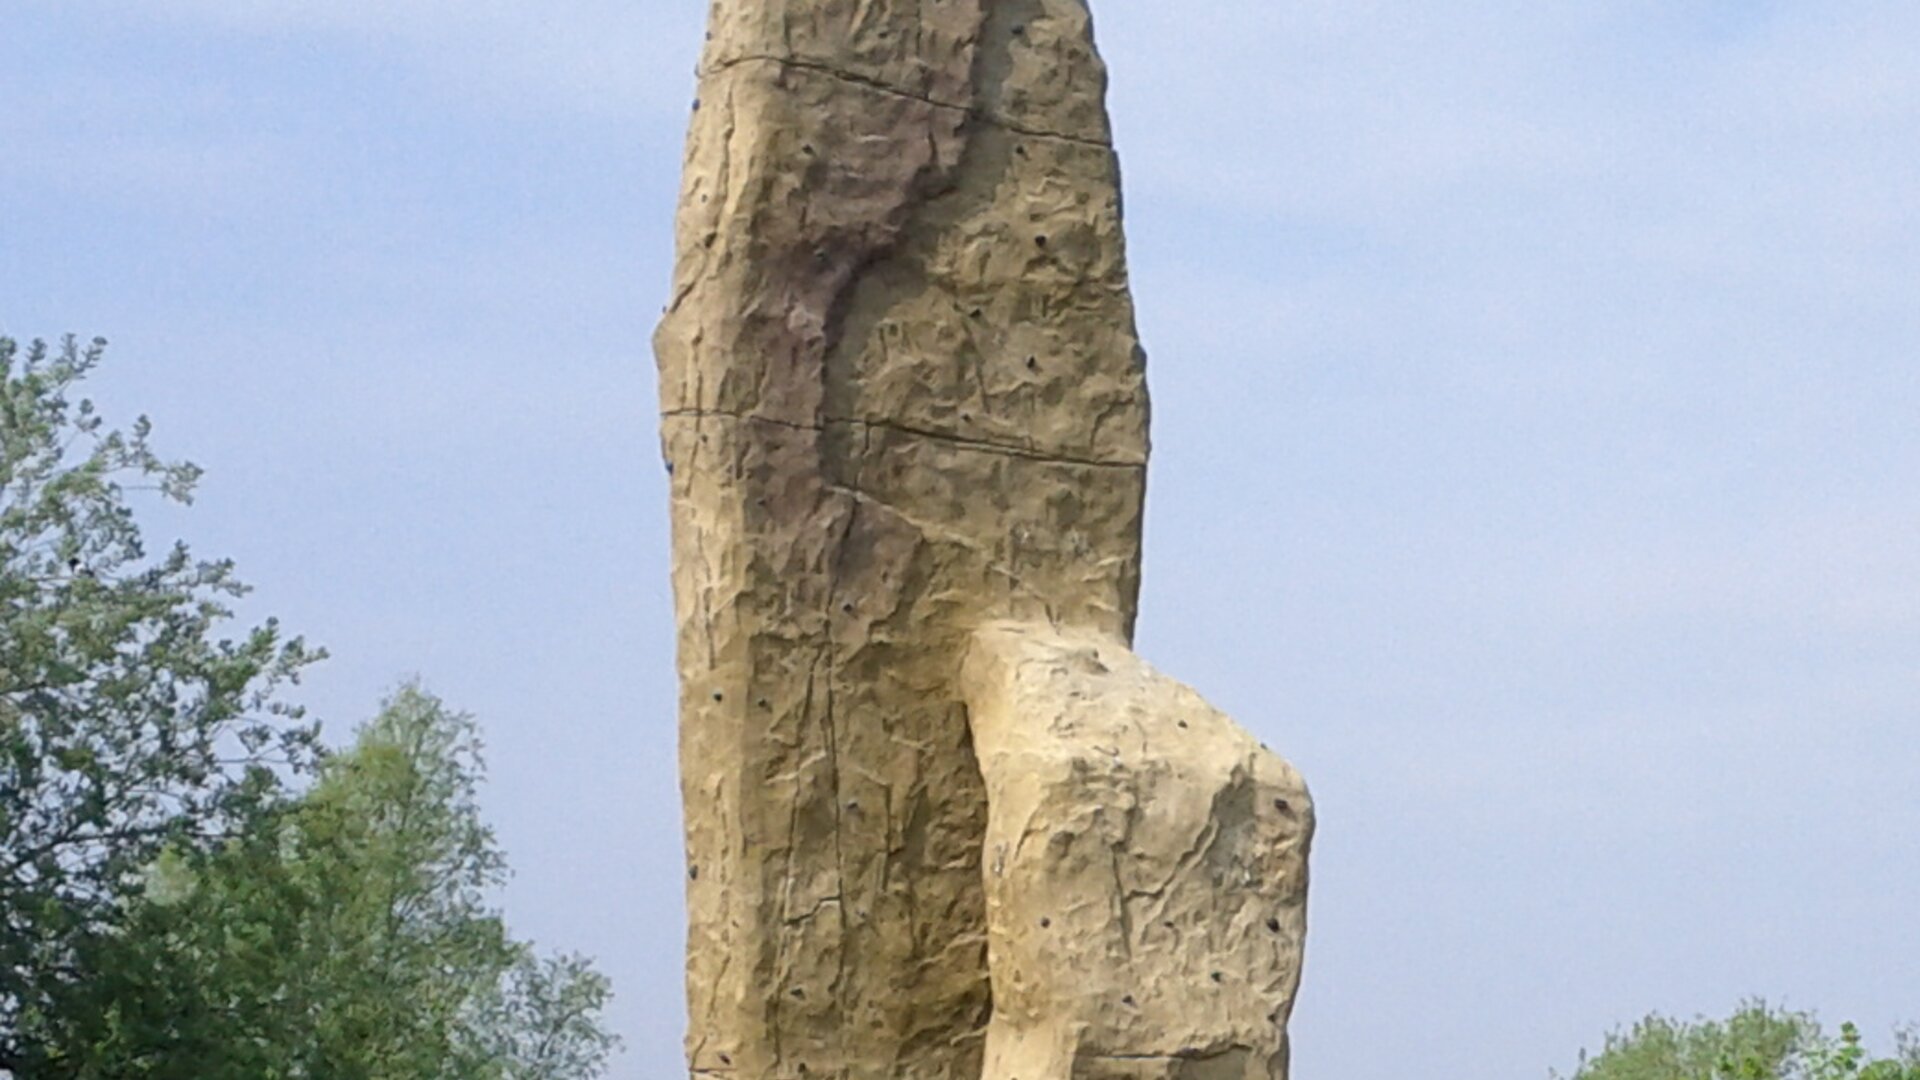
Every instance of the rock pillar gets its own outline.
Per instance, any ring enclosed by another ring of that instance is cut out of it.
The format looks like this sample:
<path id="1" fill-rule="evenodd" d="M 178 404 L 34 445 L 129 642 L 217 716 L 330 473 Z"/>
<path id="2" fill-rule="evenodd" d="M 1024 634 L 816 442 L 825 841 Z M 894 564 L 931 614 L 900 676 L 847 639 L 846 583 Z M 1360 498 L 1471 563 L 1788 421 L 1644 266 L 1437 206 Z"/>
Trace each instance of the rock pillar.
<path id="1" fill-rule="evenodd" d="M 1104 106 L 1105 77 L 1082 0 L 715 0 L 687 155 L 673 296 L 656 338 L 672 510 L 687 843 L 689 1059 L 693 1076 L 937 1080 L 1285 1076 L 1284 1027 L 1298 971 L 1311 808 L 1295 774 L 1184 689 L 1151 672 L 1128 651 L 1139 579 L 1148 402 L 1124 264 L 1117 171 Z"/>

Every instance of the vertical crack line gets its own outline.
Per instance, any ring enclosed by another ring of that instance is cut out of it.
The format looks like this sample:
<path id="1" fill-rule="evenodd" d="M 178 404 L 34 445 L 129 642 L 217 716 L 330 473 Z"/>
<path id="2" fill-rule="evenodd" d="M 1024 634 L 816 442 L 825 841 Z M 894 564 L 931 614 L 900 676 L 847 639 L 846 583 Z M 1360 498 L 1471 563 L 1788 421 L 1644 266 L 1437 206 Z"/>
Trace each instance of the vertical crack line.
<path id="1" fill-rule="evenodd" d="M 707 994 L 698 1036 L 690 1056 L 695 1061 L 699 1060 L 711 1040 L 715 1022 L 715 1015 L 719 1008 L 719 987 L 723 984 L 732 964 L 733 949 L 722 950 L 720 964 Z"/>
<path id="2" fill-rule="evenodd" d="M 802 737 L 799 748 L 800 758 L 795 762 L 794 775 L 795 792 L 789 812 L 789 822 L 785 841 L 778 923 L 774 931 L 775 950 L 774 965 L 775 993 L 771 995 L 772 1022 L 769 1026 L 770 1044 L 774 1062 L 781 1062 L 781 1037 L 785 1026 L 781 1018 L 786 1006 L 785 994 L 780 992 L 786 978 L 788 948 L 794 929 L 792 919 L 794 893 L 797 889 L 794 862 L 799 840 L 801 812 L 805 804 L 804 792 L 805 772 L 805 741 Z M 803 717 L 813 716 L 813 682 L 810 668 L 806 693 L 803 699 Z"/>
<path id="3" fill-rule="evenodd" d="M 845 825 L 836 695 L 838 642 L 834 627 L 835 609 L 842 585 L 843 563 L 848 554 L 859 515 L 860 502 L 848 499 L 847 521 L 841 532 L 828 567 L 826 626 L 827 647 L 826 652 L 825 726 L 834 826 L 835 892 L 841 901 L 836 905 L 840 928 L 840 941 L 836 953 L 835 995 L 837 999 L 845 993 L 847 958 L 850 950 L 848 909 L 850 892 L 846 872 L 844 835 Z"/>

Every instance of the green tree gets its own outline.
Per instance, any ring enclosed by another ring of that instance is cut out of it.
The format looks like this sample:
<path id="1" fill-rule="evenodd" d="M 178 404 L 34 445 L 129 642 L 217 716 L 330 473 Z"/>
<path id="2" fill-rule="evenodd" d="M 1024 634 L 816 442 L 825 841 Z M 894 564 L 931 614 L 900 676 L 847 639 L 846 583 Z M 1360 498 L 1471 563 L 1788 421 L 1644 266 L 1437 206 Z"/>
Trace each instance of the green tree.
<path id="1" fill-rule="evenodd" d="M 1839 1036 L 1829 1036 L 1811 1014 L 1780 1009 L 1755 1000 L 1744 1004 L 1726 1021 L 1699 1019 L 1685 1022 L 1654 1014 L 1627 1029 L 1607 1035 L 1600 1052 L 1590 1057 L 1584 1053 L 1571 1080 L 1920 1080 L 1920 1043 L 1911 1032 L 1899 1033 L 1895 1058 L 1872 1060 L 1864 1049 L 1858 1029 L 1851 1023 L 1843 1024 Z"/>
<path id="2" fill-rule="evenodd" d="M 198 470 L 162 460 L 149 447 L 145 417 L 126 432 L 105 430 L 90 401 L 72 397 L 75 387 L 99 361 L 105 343 L 20 346 L 0 336 L 0 1068 L 37 1076 L 47 1038 L 61 1023 L 50 1004 L 90 978 L 86 962 L 119 935 L 145 870 L 163 849 L 193 850 L 241 834 L 280 796 L 285 775 L 310 761 L 315 731 L 274 694 L 319 655 L 269 622 L 232 640 L 218 636 L 231 602 L 246 591 L 227 562 L 196 561 L 183 545 L 149 559 L 125 495 L 148 488 L 166 499 L 189 502 Z"/>
<path id="3" fill-rule="evenodd" d="M 614 1041 L 598 1022 L 608 984 L 578 957 L 543 959 L 510 937 L 488 897 L 505 879 L 505 863 L 474 801 L 483 766 L 473 721 L 413 685 L 394 695 L 348 750 L 323 762 L 315 786 L 263 830 L 210 852 L 170 855 L 155 865 L 147 903 L 130 929 L 113 980 L 66 1005 L 69 1015 L 88 1016 L 80 1076 L 209 1080 L 310 1077 L 368 1080 L 577 1080 L 599 1074 Z"/>
<path id="4" fill-rule="evenodd" d="M 1865 1050 L 1859 1030 L 1852 1022 L 1845 1022 L 1838 1037 L 1820 1037 L 1813 1040 L 1803 1053 L 1804 1074 L 1808 1080 L 1920 1080 L 1920 1041 L 1912 1030 L 1897 1032 L 1896 1053 L 1893 1058 L 1873 1059 Z"/>
<path id="5" fill-rule="evenodd" d="M 599 1074 L 614 1042 L 600 1022 L 608 984 L 580 957 L 543 958 L 510 937 L 489 898 L 505 880 L 505 862 L 474 798 L 484 773 L 474 722 L 412 685 L 398 692 L 343 753 L 323 753 L 314 727 L 275 694 L 321 655 L 268 623 L 232 640 L 219 636 L 243 587 L 228 563 L 195 561 L 183 546 L 149 559 L 127 498 L 140 489 L 188 502 L 199 470 L 155 456 L 144 417 L 128 432 L 109 431 L 75 388 L 100 361 L 104 343 L 27 346 L 0 337 L 0 1075 L 26 1080 L 582 1080 Z"/>

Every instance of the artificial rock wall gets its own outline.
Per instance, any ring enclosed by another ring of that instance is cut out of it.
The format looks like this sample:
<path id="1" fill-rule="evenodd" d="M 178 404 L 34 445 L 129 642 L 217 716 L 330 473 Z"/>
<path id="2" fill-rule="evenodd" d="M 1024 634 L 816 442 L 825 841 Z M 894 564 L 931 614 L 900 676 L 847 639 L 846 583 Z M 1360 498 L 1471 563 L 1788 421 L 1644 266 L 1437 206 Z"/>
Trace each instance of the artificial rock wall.
<path id="1" fill-rule="evenodd" d="M 1082 0 L 716 0 L 701 68 L 679 216 L 674 292 L 657 336 L 663 439 L 671 480 L 688 865 L 688 1058 L 695 1077 L 1023 1080 L 1284 1077 L 1287 1021 L 1299 970 L 1312 807 L 1297 775 L 1188 690 L 1154 673 L 1128 651 L 1139 579 L 1148 404 L 1124 262 L 1117 172 L 1104 105 L 1105 77 Z"/>

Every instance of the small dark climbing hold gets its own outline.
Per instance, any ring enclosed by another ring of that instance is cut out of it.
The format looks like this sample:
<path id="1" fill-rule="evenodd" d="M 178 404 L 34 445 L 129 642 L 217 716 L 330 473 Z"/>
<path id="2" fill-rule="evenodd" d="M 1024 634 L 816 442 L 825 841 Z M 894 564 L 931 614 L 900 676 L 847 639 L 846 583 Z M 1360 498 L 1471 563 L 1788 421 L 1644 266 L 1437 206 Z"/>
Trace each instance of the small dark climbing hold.
<path id="1" fill-rule="evenodd" d="M 1210 977 L 1215 983 L 1219 983 L 1223 982 L 1223 973 L 1216 971 L 1211 973 Z"/>
<path id="2" fill-rule="evenodd" d="M 1045 235 L 1039 235 L 1035 237 L 1035 245 L 1044 249 L 1049 245 L 1049 238 Z"/>
<path id="3" fill-rule="evenodd" d="M 1026 365 L 1029 370 L 1037 370 L 1038 366 L 1037 357 L 1029 356 L 1026 361 Z"/>
<path id="4" fill-rule="evenodd" d="M 1175 925 L 1173 921 L 1168 920 L 1163 922 L 1163 927 L 1170 930 L 1175 929 Z"/>
<path id="5" fill-rule="evenodd" d="M 700 99 L 697 98 L 692 101 L 692 111 L 699 111 L 701 104 Z"/>
<path id="6" fill-rule="evenodd" d="M 860 803 L 856 800 L 848 800 L 845 805 L 847 810 L 850 812 L 858 812 L 860 809 Z"/>
<path id="7" fill-rule="evenodd" d="M 763 697 L 763 698 L 758 699 L 757 704 L 761 709 L 770 709 L 770 703 L 768 699 Z"/>
<path id="8" fill-rule="evenodd" d="M 720 1054 L 718 1057 L 721 1064 L 729 1067 L 732 1065 L 732 1061 L 729 1055 L 725 1054 Z"/>
<path id="9" fill-rule="evenodd" d="M 1047 917 L 1042 917 L 1039 921 L 1040 928 L 1049 928 L 1051 925 L 1051 920 Z"/>
<path id="10" fill-rule="evenodd" d="M 979 319 L 983 317 L 983 310 L 979 308 L 975 308 L 970 311 L 970 318 Z"/>
<path id="11" fill-rule="evenodd" d="M 666 472 L 669 476 L 673 476 L 675 465 L 671 462 L 667 462 L 665 465 Z"/>
<path id="12" fill-rule="evenodd" d="M 1015 146 L 1015 154 L 1020 157 L 1027 157 L 1027 152 L 1024 146 Z"/>
<path id="13" fill-rule="evenodd" d="M 1011 28 L 1011 34 L 1016 37 L 1024 37 L 1025 27 L 1017 25 Z"/>
<path id="14" fill-rule="evenodd" d="M 723 692 L 717 690 L 713 692 L 712 697 L 715 702 L 720 702 L 724 700 L 724 696 Z"/>
<path id="15" fill-rule="evenodd" d="M 1281 929 L 1279 919 L 1271 917 L 1266 920 L 1266 926 L 1269 931 L 1275 933 L 1279 933 Z"/>
<path id="16" fill-rule="evenodd" d="M 1286 799 L 1275 799 L 1273 804 L 1276 810 L 1285 813 L 1290 812 L 1290 805 Z"/>
<path id="17" fill-rule="evenodd" d="M 699 867 L 696 865 L 690 865 L 688 872 L 689 880 L 697 880 L 699 876 Z"/>
<path id="18" fill-rule="evenodd" d="M 1177 726 L 1183 729 L 1189 728 L 1188 722 L 1182 719 L 1183 720 L 1177 720 Z"/>
<path id="19" fill-rule="evenodd" d="M 1136 1003 L 1134 997 L 1131 995 L 1126 995 L 1121 999 L 1123 1004 L 1130 1006 L 1134 1006 Z"/>
<path id="20" fill-rule="evenodd" d="M 850 602 L 843 602 L 841 609 L 844 613 L 851 614 L 854 610 L 854 605 Z"/>
<path id="21" fill-rule="evenodd" d="M 790 995 L 796 999 L 804 999 L 805 996 L 803 988 L 795 987 L 790 990 Z"/>
<path id="22" fill-rule="evenodd" d="M 809 156 L 813 156 L 816 152 L 814 148 L 811 144 L 803 144 L 802 149 L 803 154 Z"/>

